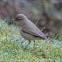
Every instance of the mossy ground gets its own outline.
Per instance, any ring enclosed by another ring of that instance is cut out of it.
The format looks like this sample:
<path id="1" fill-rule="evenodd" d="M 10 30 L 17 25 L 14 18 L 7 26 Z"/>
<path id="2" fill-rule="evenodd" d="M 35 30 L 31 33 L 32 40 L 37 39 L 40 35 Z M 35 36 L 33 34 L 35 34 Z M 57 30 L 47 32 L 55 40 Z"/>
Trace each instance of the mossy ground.
<path id="1" fill-rule="evenodd" d="M 44 40 L 39 40 L 37 41 L 36 39 L 36 43 L 35 48 L 34 50 L 34 44 L 33 46 L 34 42 L 32 41 L 28 47 L 27 45 L 27 49 L 24 50 L 24 48 L 28 42 L 29 41 L 24 40 L 20 35 L 18 28 L 13 25 L 9 25 L 6 23 L 5 22 L 5 21 L 0 20 L 0 62 L 62 62 L 62 41 L 55 40 L 52 44 L 52 42 L 48 42 Z M 21 42 L 26 41 L 23 43 Z"/>

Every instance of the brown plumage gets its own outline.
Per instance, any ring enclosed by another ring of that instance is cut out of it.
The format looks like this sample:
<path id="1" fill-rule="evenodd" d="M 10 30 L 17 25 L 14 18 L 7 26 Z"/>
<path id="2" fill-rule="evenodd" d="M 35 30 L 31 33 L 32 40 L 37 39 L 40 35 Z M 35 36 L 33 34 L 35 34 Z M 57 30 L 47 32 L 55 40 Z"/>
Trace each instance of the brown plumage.
<path id="1" fill-rule="evenodd" d="M 20 31 L 20 33 L 24 39 L 31 41 L 32 40 L 39 40 L 43 39 L 46 40 L 51 41 L 49 40 L 48 39 L 44 33 L 32 22 L 23 14 L 18 14 L 15 19 L 15 21 L 16 21 Z"/>

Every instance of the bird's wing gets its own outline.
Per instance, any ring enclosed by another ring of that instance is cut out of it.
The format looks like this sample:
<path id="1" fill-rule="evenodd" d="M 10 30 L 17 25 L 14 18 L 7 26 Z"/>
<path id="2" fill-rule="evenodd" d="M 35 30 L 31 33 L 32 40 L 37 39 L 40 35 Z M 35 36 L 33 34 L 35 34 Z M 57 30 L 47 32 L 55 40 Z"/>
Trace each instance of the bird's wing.
<path id="1" fill-rule="evenodd" d="M 36 25 L 29 20 L 27 20 L 26 23 L 27 24 L 22 27 L 22 31 L 35 36 L 41 38 L 45 39 L 46 37 L 45 33 L 44 35 L 43 33 Z"/>
<path id="2" fill-rule="evenodd" d="M 23 32 L 34 36 L 37 37 L 44 39 L 46 38 L 46 35 L 41 32 L 43 31 L 32 30 L 28 30 L 28 31 L 24 29 L 22 29 Z"/>

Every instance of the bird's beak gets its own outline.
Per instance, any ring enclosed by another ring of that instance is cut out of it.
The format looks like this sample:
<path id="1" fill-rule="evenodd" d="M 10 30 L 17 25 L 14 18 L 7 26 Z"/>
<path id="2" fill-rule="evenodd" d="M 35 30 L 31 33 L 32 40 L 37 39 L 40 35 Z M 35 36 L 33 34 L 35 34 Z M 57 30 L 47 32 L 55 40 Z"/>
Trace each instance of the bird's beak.
<path id="1" fill-rule="evenodd" d="M 18 22 L 16 18 L 14 19 L 14 23 L 17 27 L 18 23 Z"/>
<path id="2" fill-rule="evenodd" d="M 17 17 L 16 19 L 15 17 L 15 21 L 18 21 Z"/>

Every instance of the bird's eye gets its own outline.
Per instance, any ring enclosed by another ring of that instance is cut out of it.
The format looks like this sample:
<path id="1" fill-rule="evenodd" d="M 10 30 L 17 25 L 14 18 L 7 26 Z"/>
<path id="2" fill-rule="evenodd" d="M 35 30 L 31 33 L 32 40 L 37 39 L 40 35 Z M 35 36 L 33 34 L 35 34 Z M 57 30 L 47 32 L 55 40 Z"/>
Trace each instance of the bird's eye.
<path id="1" fill-rule="evenodd" d="M 15 18 L 15 21 L 19 21 L 23 19 L 21 18 Z"/>

